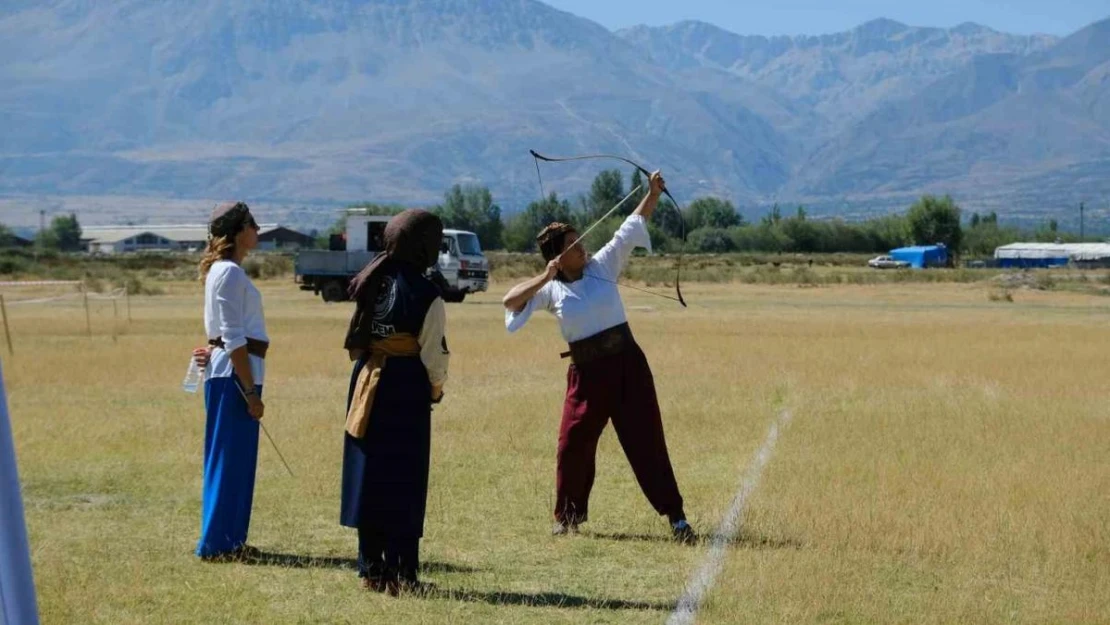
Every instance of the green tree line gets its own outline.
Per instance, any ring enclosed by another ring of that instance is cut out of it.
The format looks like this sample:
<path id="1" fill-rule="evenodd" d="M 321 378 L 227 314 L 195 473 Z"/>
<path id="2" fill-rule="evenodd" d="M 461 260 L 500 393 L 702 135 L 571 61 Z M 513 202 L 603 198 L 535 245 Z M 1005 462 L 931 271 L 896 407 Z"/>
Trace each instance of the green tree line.
<path id="1" fill-rule="evenodd" d="M 1054 219 L 1033 230 L 1001 225 L 996 213 L 966 215 L 951 197 L 923 196 L 903 213 L 850 222 L 842 219 L 811 219 L 803 205 L 786 210 L 777 204 L 755 222 L 748 222 L 730 200 L 714 197 L 700 197 L 690 202 L 681 213 L 665 198 L 661 200 L 649 227 L 654 248 L 661 251 L 679 251 L 685 235 L 685 251 L 692 253 L 762 252 L 767 253 L 884 253 L 901 246 L 943 243 L 956 256 L 984 257 L 992 255 L 996 247 L 1017 241 L 1078 242 L 1079 236 L 1061 231 Z M 596 228 L 585 243 L 589 249 L 597 249 L 642 199 L 646 182 L 636 170 L 627 185 L 619 169 L 599 172 L 587 192 L 571 198 L 552 193 L 529 204 L 517 214 L 504 215 L 487 187 L 454 185 L 446 194 L 442 203 L 430 208 L 442 217 L 447 227 L 476 232 L 484 249 L 501 249 L 520 252 L 535 251 L 535 235 L 551 222 L 572 223 L 582 231 L 616 205 L 631 189 L 640 188 L 608 222 Z M 394 214 L 404 207 L 369 203 L 358 205 L 374 214 Z M 340 221 L 332 231 L 341 232 L 344 224 Z"/>

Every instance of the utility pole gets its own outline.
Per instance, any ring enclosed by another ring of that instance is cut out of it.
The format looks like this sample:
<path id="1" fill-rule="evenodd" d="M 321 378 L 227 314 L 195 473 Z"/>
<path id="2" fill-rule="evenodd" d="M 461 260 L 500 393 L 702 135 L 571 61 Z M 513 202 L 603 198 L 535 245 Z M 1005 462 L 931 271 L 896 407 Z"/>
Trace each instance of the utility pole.
<path id="1" fill-rule="evenodd" d="M 1084 232 L 1084 211 L 1085 207 L 1082 201 L 1080 204 L 1080 235 L 1081 241 L 1085 241 Z"/>
<path id="2" fill-rule="evenodd" d="M 45 209 L 40 209 L 40 228 L 37 240 L 33 246 L 33 250 L 34 257 L 37 261 L 39 257 L 44 239 L 43 235 L 45 231 Z"/>

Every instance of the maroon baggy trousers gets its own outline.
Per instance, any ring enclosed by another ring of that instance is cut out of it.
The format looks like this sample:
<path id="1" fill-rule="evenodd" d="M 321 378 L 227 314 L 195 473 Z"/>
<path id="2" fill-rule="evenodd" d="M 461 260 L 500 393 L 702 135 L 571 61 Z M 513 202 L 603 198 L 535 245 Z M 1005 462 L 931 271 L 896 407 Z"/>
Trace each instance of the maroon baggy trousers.
<path id="1" fill-rule="evenodd" d="M 558 443 L 555 517 L 558 521 L 580 523 L 588 519 L 588 502 L 595 475 L 595 458 L 598 441 L 607 422 L 611 419 L 618 438 L 642 491 L 656 511 L 675 520 L 683 517 L 683 503 L 669 458 L 652 374 L 643 351 L 632 342 L 623 352 L 581 364 L 571 364 L 567 376 L 568 381 Z"/>

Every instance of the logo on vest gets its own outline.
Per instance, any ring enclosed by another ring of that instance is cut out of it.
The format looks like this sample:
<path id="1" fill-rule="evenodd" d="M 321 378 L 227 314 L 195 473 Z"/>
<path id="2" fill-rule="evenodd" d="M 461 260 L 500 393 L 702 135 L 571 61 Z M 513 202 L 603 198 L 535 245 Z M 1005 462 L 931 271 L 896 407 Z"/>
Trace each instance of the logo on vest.
<path id="1" fill-rule="evenodd" d="M 371 333 L 380 336 L 385 337 L 395 333 L 395 326 L 391 323 L 385 323 L 392 320 L 393 312 L 397 298 L 397 285 L 395 279 L 390 276 L 386 276 L 382 280 L 378 293 L 371 325 Z"/>

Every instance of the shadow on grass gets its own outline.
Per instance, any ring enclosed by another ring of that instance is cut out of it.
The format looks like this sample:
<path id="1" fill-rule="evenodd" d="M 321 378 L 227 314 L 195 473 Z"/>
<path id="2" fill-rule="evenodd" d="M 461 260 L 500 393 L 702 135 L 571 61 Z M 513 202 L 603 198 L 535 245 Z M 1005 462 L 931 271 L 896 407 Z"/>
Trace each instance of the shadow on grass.
<path id="1" fill-rule="evenodd" d="M 256 556 L 242 560 L 243 564 L 254 566 L 268 566 L 304 569 L 313 568 L 349 570 L 353 571 L 357 570 L 357 559 L 346 557 L 323 557 L 267 552 L 263 551 Z M 450 563 L 433 561 L 421 562 L 420 571 L 424 573 L 478 573 L 480 569 Z"/>
<path id="2" fill-rule="evenodd" d="M 744 549 L 763 550 L 802 549 L 805 544 L 795 539 L 786 539 L 774 538 L 746 533 L 742 533 L 727 542 L 730 546 Z M 680 544 L 668 535 L 652 534 L 589 532 L 583 532 L 583 536 L 606 540 L 622 542 L 648 542 Z M 714 539 L 714 534 L 699 534 L 692 545 L 710 545 Z"/>
<path id="3" fill-rule="evenodd" d="M 442 588 L 433 583 L 425 585 L 420 595 L 424 598 L 499 605 L 577 609 L 672 611 L 675 607 L 675 602 L 649 602 L 598 597 L 585 597 L 555 592 L 528 593 L 493 591 L 454 590 Z M 242 564 L 253 566 L 270 566 L 288 568 L 323 568 L 356 571 L 358 561 L 354 558 L 300 555 L 268 552 L 262 551 L 257 556 L 241 560 Z M 451 573 L 476 573 L 481 569 L 443 562 L 428 561 L 422 563 L 420 569 L 422 574 Z"/>
<path id="4" fill-rule="evenodd" d="M 556 592 L 524 593 L 515 592 L 455 590 L 432 587 L 424 595 L 428 598 L 479 603 L 500 606 L 548 607 L 574 609 L 621 610 L 671 611 L 677 606 L 675 602 L 653 602 L 617 599 L 601 597 L 584 597 Z"/>

